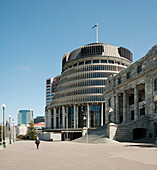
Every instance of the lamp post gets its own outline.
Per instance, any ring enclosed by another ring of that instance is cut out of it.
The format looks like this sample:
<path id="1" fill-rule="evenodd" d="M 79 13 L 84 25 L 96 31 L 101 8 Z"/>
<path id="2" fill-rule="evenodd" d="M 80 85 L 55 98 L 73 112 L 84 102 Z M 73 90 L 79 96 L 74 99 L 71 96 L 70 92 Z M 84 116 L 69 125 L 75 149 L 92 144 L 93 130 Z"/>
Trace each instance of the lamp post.
<path id="1" fill-rule="evenodd" d="M 146 101 L 142 101 L 142 108 L 143 112 L 142 110 L 142 115 L 145 115 L 145 109 Z"/>
<path id="2" fill-rule="evenodd" d="M 5 112 L 4 114 L 6 105 L 4 104 L 2 104 L 3 112 L 3 148 L 6 148 L 5 137 Z"/>
<path id="3" fill-rule="evenodd" d="M 15 142 L 14 137 L 14 119 L 12 119 L 13 132 L 13 142 Z"/>
<path id="4" fill-rule="evenodd" d="M 86 121 L 86 116 L 83 117 L 84 125 L 84 129 L 86 125 L 85 123 Z M 87 144 L 88 142 L 88 128 L 86 127 L 87 130 L 86 134 L 87 140 Z"/>
<path id="5" fill-rule="evenodd" d="M 112 121 L 112 114 L 113 110 L 110 106 L 109 111 L 109 123 L 113 122 Z"/>
<path id="6" fill-rule="evenodd" d="M 9 144 L 11 144 L 11 115 L 9 115 Z"/>

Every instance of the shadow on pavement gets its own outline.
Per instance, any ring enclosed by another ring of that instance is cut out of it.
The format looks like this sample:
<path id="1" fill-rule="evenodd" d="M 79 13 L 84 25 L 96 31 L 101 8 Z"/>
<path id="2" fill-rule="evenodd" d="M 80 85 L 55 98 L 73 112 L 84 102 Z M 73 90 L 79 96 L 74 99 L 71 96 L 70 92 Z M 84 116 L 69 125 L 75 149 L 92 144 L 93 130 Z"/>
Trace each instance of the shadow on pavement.
<path id="1" fill-rule="evenodd" d="M 146 145 L 145 144 L 143 145 L 126 145 L 123 147 L 134 147 L 147 148 L 157 148 L 157 145 L 153 144 L 155 145 L 152 144 L 148 145 L 150 144 Z"/>

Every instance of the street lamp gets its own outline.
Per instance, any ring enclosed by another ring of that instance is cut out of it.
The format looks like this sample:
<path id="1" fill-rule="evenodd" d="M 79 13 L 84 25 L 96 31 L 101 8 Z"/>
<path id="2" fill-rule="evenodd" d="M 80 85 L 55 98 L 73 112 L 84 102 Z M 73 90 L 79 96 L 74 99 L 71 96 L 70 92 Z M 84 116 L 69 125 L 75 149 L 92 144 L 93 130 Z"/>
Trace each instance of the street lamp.
<path id="1" fill-rule="evenodd" d="M 15 142 L 14 137 L 14 119 L 12 119 L 13 132 L 13 142 Z"/>
<path id="2" fill-rule="evenodd" d="M 141 115 L 145 115 L 145 109 L 146 101 L 142 101 L 142 105 L 141 103 L 142 107 L 142 111 L 143 110 Z"/>
<path id="3" fill-rule="evenodd" d="M 3 112 L 3 148 L 6 148 L 5 137 L 5 126 L 4 128 L 5 124 L 5 113 L 4 113 L 6 106 L 5 104 L 2 104 Z"/>
<path id="4" fill-rule="evenodd" d="M 88 128 L 86 126 L 87 131 L 86 134 L 87 140 L 87 144 L 88 142 Z M 83 119 L 83 121 L 86 122 L 86 116 L 84 116 Z M 85 129 L 86 124 L 84 122 L 84 127 Z"/>
<path id="5" fill-rule="evenodd" d="M 109 123 L 113 122 L 112 121 L 112 114 L 113 110 L 110 106 L 109 111 Z"/>
<path id="6" fill-rule="evenodd" d="M 11 115 L 9 115 L 9 144 L 11 144 Z"/>

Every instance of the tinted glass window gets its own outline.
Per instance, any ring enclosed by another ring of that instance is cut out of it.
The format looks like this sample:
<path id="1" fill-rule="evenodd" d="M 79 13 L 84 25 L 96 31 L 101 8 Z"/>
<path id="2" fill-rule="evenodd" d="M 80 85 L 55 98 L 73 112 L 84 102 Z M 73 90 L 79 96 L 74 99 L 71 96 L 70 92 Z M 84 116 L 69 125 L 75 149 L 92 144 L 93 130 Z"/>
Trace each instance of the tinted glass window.
<path id="1" fill-rule="evenodd" d="M 99 60 L 93 60 L 93 63 L 99 63 Z"/>
<path id="2" fill-rule="evenodd" d="M 83 65 L 85 63 L 83 62 L 79 62 L 79 65 Z"/>
<path id="3" fill-rule="evenodd" d="M 85 64 L 91 64 L 91 60 L 87 61 L 85 61 Z"/>
<path id="4" fill-rule="evenodd" d="M 107 63 L 107 60 L 101 60 L 101 63 Z"/>
<path id="5" fill-rule="evenodd" d="M 47 80 L 47 84 L 50 84 L 50 80 Z"/>
<path id="6" fill-rule="evenodd" d="M 114 61 L 110 60 L 108 62 L 112 64 L 114 64 Z"/>

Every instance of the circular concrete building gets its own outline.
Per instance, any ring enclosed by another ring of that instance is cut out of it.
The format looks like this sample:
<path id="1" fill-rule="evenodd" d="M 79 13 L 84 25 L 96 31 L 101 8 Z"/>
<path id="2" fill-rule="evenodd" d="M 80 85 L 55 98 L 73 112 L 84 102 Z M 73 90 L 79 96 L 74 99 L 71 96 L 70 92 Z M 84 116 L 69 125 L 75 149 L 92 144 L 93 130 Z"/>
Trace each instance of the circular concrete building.
<path id="1" fill-rule="evenodd" d="M 68 128 L 76 129 L 85 127 L 89 128 L 103 126 L 105 123 L 105 103 L 103 94 L 105 90 L 105 82 L 109 77 L 114 75 L 125 69 L 127 67 L 132 63 L 132 53 L 128 50 L 122 47 L 116 47 L 108 44 L 102 43 L 92 43 L 84 46 L 64 55 L 62 59 L 62 72 L 55 94 L 53 98 L 53 102 L 46 109 L 46 129 L 65 129 L 68 123 Z"/>

